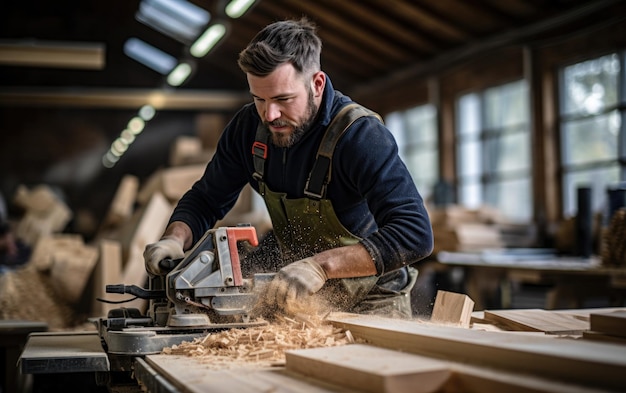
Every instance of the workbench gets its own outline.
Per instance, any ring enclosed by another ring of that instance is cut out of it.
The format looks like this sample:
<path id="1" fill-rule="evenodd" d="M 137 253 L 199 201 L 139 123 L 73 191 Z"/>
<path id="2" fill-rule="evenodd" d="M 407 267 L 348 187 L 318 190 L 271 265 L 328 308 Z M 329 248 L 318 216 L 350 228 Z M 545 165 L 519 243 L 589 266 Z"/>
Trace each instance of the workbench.
<path id="1" fill-rule="evenodd" d="M 22 390 L 27 387 L 26 375 L 21 375 L 15 372 L 15 368 L 20 355 L 26 343 L 30 333 L 48 331 L 48 325 L 43 322 L 16 320 L 0 320 L 0 368 L 2 375 L 0 382 L 0 392 L 16 392 Z"/>
<path id="2" fill-rule="evenodd" d="M 133 358 L 131 366 L 136 385 L 113 389 L 119 392 L 268 392 L 490 392 L 494 391 L 585 393 L 626 392 L 626 345 L 585 339 L 569 329 L 566 335 L 550 334 L 535 330 L 504 331 L 494 326 L 489 328 L 479 316 L 471 329 L 437 324 L 421 320 L 403 320 L 336 312 L 328 317 L 328 322 L 349 331 L 358 342 L 349 345 L 288 351 L 284 363 L 271 366 L 249 366 L 238 363 L 216 369 L 210 357 L 199 358 L 180 355 L 152 354 Z M 73 340 L 70 333 L 66 338 L 43 342 L 43 334 L 33 335 L 20 359 L 21 372 L 28 372 L 47 377 L 73 363 L 102 383 L 102 367 L 107 367 L 106 355 L 98 345 L 98 335 L 91 331 Z M 619 312 L 624 317 L 626 308 L 615 309 L 563 310 L 579 330 L 581 321 L 595 313 Z M 61 360 L 49 370 L 36 368 L 53 357 Z M 68 338 L 74 343 L 85 340 L 78 348 L 68 347 Z M 84 387 L 81 391 L 105 391 L 95 384 L 91 390 Z M 524 310 L 516 310 L 517 315 L 524 314 Z M 109 359 L 108 368 L 116 361 Z M 551 315 L 558 311 L 542 311 Z M 537 310 L 529 310 L 529 314 L 536 314 Z"/>
<path id="3" fill-rule="evenodd" d="M 569 308 L 573 309 L 585 307 L 585 300 L 595 297 L 604 298 L 608 306 L 626 306 L 626 268 L 606 267 L 601 265 L 599 258 L 595 257 L 585 258 L 573 256 L 558 256 L 547 251 L 527 249 L 521 250 L 489 250 L 471 253 L 463 252 L 441 252 L 436 255 L 436 262 L 440 269 L 462 268 L 464 272 L 465 292 L 475 303 L 475 309 L 481 310 L 488 306 L 487 299 L 499 297 L 495 293 L 500 292 L 500 308 L 510 308 L 511 283 L 527 283 L 543 285 L 552 288 L 547 295 L 544 308 L 549 309 Z"/>

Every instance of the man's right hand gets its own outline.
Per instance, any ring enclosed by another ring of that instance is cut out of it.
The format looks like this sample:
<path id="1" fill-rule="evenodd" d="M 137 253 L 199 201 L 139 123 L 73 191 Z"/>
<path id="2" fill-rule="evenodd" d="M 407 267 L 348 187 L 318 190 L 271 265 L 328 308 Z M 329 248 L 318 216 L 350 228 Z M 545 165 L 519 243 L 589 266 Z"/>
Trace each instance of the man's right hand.
<path id="1" fill-rule="evenodd" d="M 153 276 L 164 275 L 168 272 L 164 270 L 159 266 L 159 262 L 165 259 L 179 259 L 184 257 L 183 245 L 175 238 L 165 237 L 155 243 L 148 244 L 145 249 L 143 254 L 145 262 L 145 267 L 148 273 Z"/>

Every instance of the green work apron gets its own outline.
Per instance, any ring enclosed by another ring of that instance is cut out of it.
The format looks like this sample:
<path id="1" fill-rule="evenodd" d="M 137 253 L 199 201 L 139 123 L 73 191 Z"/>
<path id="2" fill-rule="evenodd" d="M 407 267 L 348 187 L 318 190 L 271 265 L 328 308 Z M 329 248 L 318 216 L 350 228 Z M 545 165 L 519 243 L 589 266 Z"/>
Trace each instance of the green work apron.
<path id="1" fill-rule="evenodd" d="M 360 239 L 348 231 L 339 221 L 329 199 L 315 200 L 309 198 L 289 199 L 282 193 L 271 192 L 264 184 L 260 183 L 260 190 L 273 223 L 273 230 L 282 254 L 282 266 L 329 249 L 358 243 Z M 329 302 L 332 309 L 367 314 L 375 314 L 393 317 L 412 317 L 410 294 L 417 277 L 417 270 L 409 267 L 409 283 L 400 291 L 393 291 L 376 285 L 379 277 L 373 276 L 355 278 L 329 279 L 319 293 L 320 298 Z"/>
<path id="2" fill-rule="evenodd" d="M 354 104 L 345 108 L 335 118 L 328 128 L 318 151 L 318 158 L 310 175 L 305 191 L 306 197 L 294 199 L 287 198 L 285 193 L 272 192 L 263 181 L 264 164 L 267 148 L 263 149 L 269 138 L 267 131 L 260 127 L 257 133 L 257 141 L 253 150 L 255 157 L 255 176 L 259 185 L 259 192 L 263 198 L 272 221 L 274 235 L 277 240 L 281 253 L 281 264 L 277 268 L 326 250 L 359 243 L 360 238 L 354 235 L 341 224 L 333 208 L 331 201 L 325 198 L 326 185 L 330 180 L 330 165 L 335 145 L 343 133 L 357 118 L 374 113 L 360 106 Z M 376 285 L 378 277 L 374 276 L 337 279 L 329 279 L 319 293 L 322 298 L 328 301 L 333 309 L 345 311 L 411 318 L 410 292 L 415 283 L 418 271 L 409 267 L 409 282 L 402 291 L 392 291 Z"/>

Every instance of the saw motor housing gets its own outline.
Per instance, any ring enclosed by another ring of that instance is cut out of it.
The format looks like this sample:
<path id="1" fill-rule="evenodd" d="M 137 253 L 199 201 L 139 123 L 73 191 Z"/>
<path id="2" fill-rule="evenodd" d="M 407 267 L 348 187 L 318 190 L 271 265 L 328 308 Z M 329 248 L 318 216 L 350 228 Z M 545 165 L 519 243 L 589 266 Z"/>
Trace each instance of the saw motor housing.
<path id="1" fill-rule="evenodd" d="M 273 278 L 274 273 L 256 274 L 251 278 L 243 278 L 239 254 L 239 242 L 246 241 L 253 247 L 259 246 L 255 228 L 251 226 L 238 226 L 236 227 L 221 227 L 207 231 L 188 253 L 164 279 L 167 305 L 153 300 L 149 312 L 157 325 L 162 324 L 165 314 L 167 317 L 166 326 L 176 327 L 183 326 L 199 326 L 217 323 L 249 323 L 250 313 L 259 299 L 261 289 Z"/>

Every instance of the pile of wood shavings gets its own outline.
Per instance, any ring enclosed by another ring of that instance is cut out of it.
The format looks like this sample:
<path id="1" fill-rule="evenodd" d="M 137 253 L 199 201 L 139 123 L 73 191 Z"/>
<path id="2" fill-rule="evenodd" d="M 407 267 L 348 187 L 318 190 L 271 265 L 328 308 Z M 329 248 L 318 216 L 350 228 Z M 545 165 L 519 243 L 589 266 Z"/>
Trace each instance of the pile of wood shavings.
<path id="1" fill-rule="evenodd" d="M 281 366 L 285 364 L 285 351 L 299 349 L 340 346 L 356 342 L 350 332 L 321 321 L 314 321 L 307 317 L 296 316 L 292 318 L 279 317 L 276 322 L 265 326 L 252 327 L 243 329 L 235 329 L 214 333 L 209 333 L 205 338 L 198 338 L 191 342 L 186 342 L 163 349 L 163 353 L 173 355 L 183 355 L 195 358 L 212 368 L 217 369 L 246 366 L 263 367 L 270 367 Z"/>

